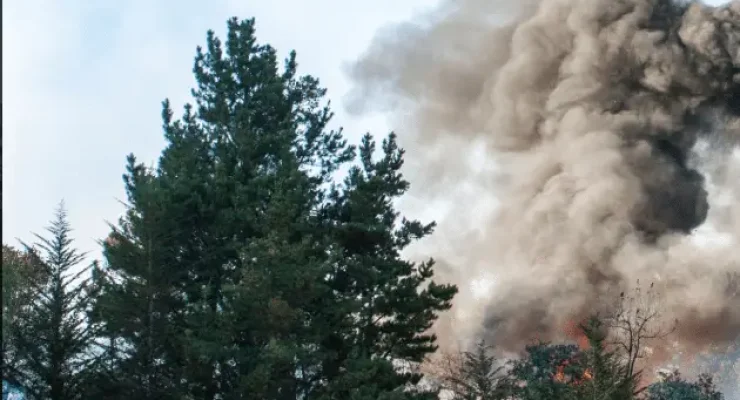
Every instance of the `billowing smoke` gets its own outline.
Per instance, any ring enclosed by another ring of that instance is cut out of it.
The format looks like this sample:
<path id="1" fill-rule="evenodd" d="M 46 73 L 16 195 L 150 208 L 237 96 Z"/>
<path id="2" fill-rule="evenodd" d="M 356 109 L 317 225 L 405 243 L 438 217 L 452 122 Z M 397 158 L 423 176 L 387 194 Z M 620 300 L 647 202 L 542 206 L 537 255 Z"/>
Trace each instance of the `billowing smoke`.
<path id="1" fill-rule="evenodd" d="M 457 321 L 444 332 L 454 336 L 484 335 L 503 348 L 514 350 L 533 338 L 556 339 L 567 321 L 594 311 L 620 292 L 650 281 L 661 295 L 663 319 L 679 319 L 678 343 L 693 348 L 736 340 L 740 334 L 740 247 L 740 165 L 735 147 L 740 140 L 740 0 L 720 7 L 664 0 L 448 0 L 435 11 L 404 24 L 387 28 L 349 72 L 356 85 L 350 99 L 351 111 L 367 112 L 378 105 L 391 112 L 411 158 L 409 169 L 417 201 L 446 211 L 433 243 L 422 250 L 444 260 L 446 274 L 464 287 L 455 307 Z M 487 274 L 494 282 L 489 295 L 482 300 L 464 292 L 470 280 Z M 713 228 L 726 244 L 711 246 L 697 241 L 698 231 Z"/>

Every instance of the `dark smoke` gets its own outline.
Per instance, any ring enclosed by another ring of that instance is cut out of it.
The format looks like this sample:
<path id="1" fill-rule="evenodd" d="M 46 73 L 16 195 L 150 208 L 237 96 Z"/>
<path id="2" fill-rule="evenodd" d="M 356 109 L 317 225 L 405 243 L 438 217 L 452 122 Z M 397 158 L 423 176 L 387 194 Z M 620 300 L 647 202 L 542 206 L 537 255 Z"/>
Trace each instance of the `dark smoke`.
<path id="1" fill-rule="evenodd" d="M 740 294 L 726 290 L 728 276 L 740 270 L 740 252 L 733 243 L 740 238 L 740 164 L 734 150 L 740 139 L 740 0 L 715 9 L 701 4 L 663 0 L 562 0 L 520 1 L 448 0 L 433 12 L 383 32 L 349 72 L 357 85 L 351 95 L 352 111 L 363 112 L 376 105 L 393 112 L 406 144 L 418 158 L 410 160 L 418 201 L 430 204 L 447 203 L 452 218 L 442 218 L 436 241 L 429 246 L 450 264 L 454 281 L 463 284 L 486 272 L 496 281 L 486 301 L 462 292 L 455 306 L 460 320 L 446 328 L 445 335 L 472 336 L 480 332 L 512 351 L 532 338 L 555 339 L 567 320 L 590 313 L 609 296 L 631 288 L 637 281 L 654 282 L 662 297 L 667 317 L 681 320 L 676 340 L 690 349 L 740 336 Z M 730 246 L 709 248 L 696 244 L 696 229 L 710 226 L 729 239 Z M 470 150 L 485 147 L 484 168 L 470 166 Z M 484 200 L 492 193 L 498 202 L 494 213 Z"/>

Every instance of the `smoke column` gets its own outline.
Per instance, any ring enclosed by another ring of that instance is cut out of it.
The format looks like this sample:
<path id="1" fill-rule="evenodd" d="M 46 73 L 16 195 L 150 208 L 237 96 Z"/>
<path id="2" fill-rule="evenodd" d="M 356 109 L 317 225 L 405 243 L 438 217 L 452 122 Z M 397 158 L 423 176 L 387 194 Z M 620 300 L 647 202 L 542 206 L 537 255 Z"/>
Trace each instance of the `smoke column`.
<path id="1" fill-rule="evenodd" d="M 350 112 L 391 111 L 411 158 L 407 170 L 417 190 L 413 193 L 421 204 L 446 209 L 434 239 L 423 250 L 443 260 L 446 275 L 463 286 L 454 308 L 459 318 L 440 335 L 462 338 L 483 335 L 504 349 L 515 351 L 533 338 L 557 339 L 568 320 L 593 312 L 600 303 L 637 284 L 653 282 L 662 299 L 663 318 L 680 320 L 675 339 L 687 348 L 697 349 L 709 344 L 728 344 L 740 336 L 740 247 L 740 166 L 735 145 L 740 141 L 740 0 L 721 7 L 664 0 L 449 0 L 429 14 L 383 31 L 363 56 L 348 71 L 356 86 L 350 94 Z M 465 292 L 468 282 L 482 274 L 494 277 L 490 295 L 481 300 Z M 714 229 L 728 244 L 721 246 L 700 245 L 696 240 L 696 227 Z"/>

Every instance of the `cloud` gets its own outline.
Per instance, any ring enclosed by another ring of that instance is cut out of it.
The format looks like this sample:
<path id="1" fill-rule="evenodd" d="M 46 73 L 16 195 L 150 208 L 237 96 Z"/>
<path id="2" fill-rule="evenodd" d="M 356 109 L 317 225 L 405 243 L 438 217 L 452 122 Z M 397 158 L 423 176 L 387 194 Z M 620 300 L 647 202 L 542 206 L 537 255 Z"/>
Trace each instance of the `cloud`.
<path id="1" fill-rule="evenodd" d="M 206 30 L 213 29 L 222 37 L 228 17 L 257 18 L 259 40 L 273 44 L 283 54 L 296 48 L 302 72 L 318 75 L 329 89 L 337 113 L 342 115 L 341 98 L 349 87 L 342 73 L 342 65 L 357 57 L 380 26 L 391 21 L 405 19 L 417 8 L 432 5 L 437 1 L 419 0 L 402 2 L 387 0 L 371 3 L 349 4 L 339 0 L 326 0 L 304 4 L 291 1 L 259 2 L 228 1 L 208 4 L 191 0 L 174 3 L 133 0 L 122 2 L 56 1 L 50 0 L 30 2 L 15 0 L 4 3 L 3 42 L 4 155 L 3 160 L 3 241 L 14 245 L 16 237 L 31 240 L 30 232 L 42 233 L 57 203 L 65 198 L 79 247 L 98 257 L 96 241 L 107 234 L 106 220 L 114 222 L 123 210 L 117 199 L 125 199 L 121 177 L 124 170 L 126 153 L 134 152 L 142 161 L 154 163 L 164 144 L 160 127 L 160 102 L 168 96 L 178 108 L 189 99 L 189 90 L 193 83 L 191 65 L 196 45 L 204 43 Z M 338 115 L 338 120 L 354 138 L 368 130 L 383 134 L 389 128 L 382 117 L 350 120 Z"/>

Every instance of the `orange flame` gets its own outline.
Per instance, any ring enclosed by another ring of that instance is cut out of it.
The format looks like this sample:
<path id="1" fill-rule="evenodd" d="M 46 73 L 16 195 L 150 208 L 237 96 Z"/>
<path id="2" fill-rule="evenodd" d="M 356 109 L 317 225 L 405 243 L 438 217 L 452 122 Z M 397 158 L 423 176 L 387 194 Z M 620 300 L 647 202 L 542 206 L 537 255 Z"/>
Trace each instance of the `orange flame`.
<path id="1" fill-rule="evenodd" d="M 553 378 L 556 382 L 564 383 L 565 381 L 564 366 L 558 366 L 557 369 L 557 371 Z"/>
<path id="2" fill-rule="evenodd" d="M 556 372 L 553 376 L 553 380 L 560 383 L 569 383 L 574 385 L 578 385 L 593 379 L 593 374 L 591 369 L 586 369 L 583 374 L 580 378 L 574 378 L 568 381 L 568 376 L 565 374 L 564 369 L 569 363 L 567 360 L 560 365 L 556 367 Z"/>
<path id="3" fill-rule="evenodd" d="M 567 337 L 576 342 L 576 343 L 581 350 L 586 350 L 590 348 L 589 341 L 585 334 L 579 325 L 579 323 L 572 319 L 571 319 L 564 324 L 563 331 Z"/>

